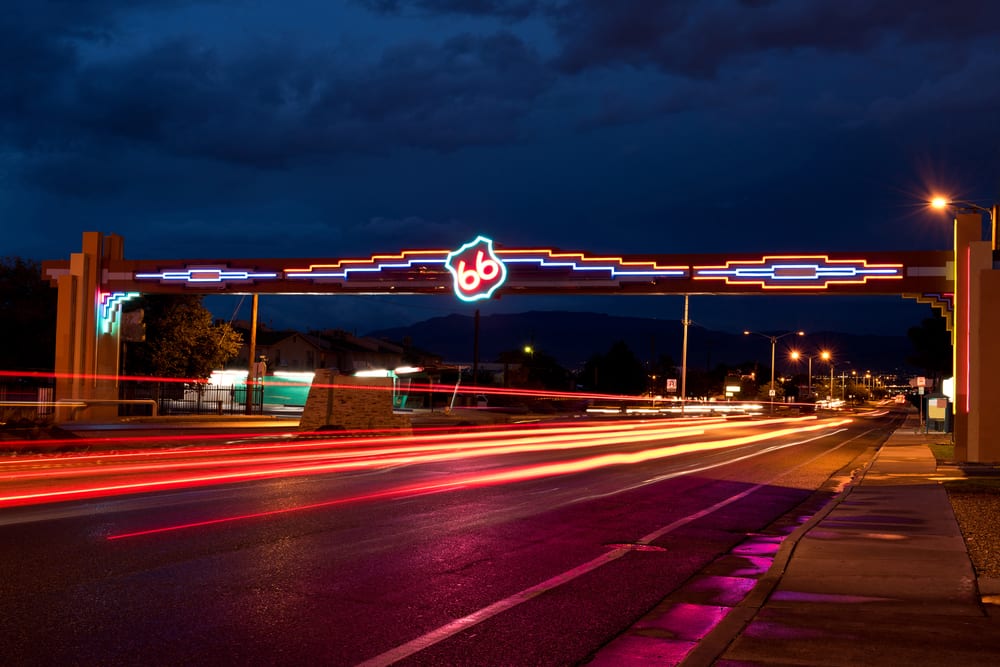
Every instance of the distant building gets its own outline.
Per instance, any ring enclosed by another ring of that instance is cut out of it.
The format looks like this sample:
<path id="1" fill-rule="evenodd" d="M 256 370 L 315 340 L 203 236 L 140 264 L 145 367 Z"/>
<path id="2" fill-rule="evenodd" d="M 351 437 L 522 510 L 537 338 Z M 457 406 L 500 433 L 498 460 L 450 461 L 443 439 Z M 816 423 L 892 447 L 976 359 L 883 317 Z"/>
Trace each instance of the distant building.
<path id="1" fill-rule="evenodd" d="M 311 336 L 316 336 L 318 340 L 328 345 L 328 353 L 329 367 L 334 368 L 345 374 L 352 374 L 362 370 L 393 369 L 404 365 L 403 347 L 385 340 L 355 336 L 345 331 L 332 329 L 316 332 L 311 332 Z"/>
<path id="2" fill-rule="evenodd" d="M 333 329 L 303 333 L 293 330 L 274 331 L 258 325 L 255 354 L 266 357 L 269 374 L 278 371 L 309 372 L 321 369 L 330 369 L 345 374 L 353 374 L 359 371 L 378 369 L 394 369 L 412 361 L 404 360 L 404 346 L 379 339 L 355 336 L 345 331 Z M 250 334 L 249 327 L 245 322 L 235 322 L 233 327 L 242 333 L 244 342 L 238 355 L 228 364 L 233 367 L 246 368 L 248 364 Z"/>

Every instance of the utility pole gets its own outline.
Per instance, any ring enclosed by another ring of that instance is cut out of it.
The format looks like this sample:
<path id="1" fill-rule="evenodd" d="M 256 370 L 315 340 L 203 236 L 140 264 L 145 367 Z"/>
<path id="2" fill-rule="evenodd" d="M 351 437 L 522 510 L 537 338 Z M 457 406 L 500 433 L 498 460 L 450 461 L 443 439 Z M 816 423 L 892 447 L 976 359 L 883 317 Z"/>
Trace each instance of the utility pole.
<path id="1" fill-rule="evenodd" d="M 684 313 L 682 322 L 683 326 L 682 357 L 681 396 L 681 413 L 683 416 L 686 397 L 686 378 L 687 362 L 688 340 L 688 329 L 690 324 L 689 315 L 689 294 L 684 294 Z"/>
<path id="2" fill-rule="evenodd" d="M 254 398 L 255 376 L 256 341 L 258 314 L 258 293 L 252 294 L 252 309 L 250 339 L 248 354 L 248 372 L 246 384 L 246 400 L 245 411 L 247 415 L 251 415 L 253 411 Z"/>
<path id="3" fill-rule="evenodd" d="M 474 315 L 474 336 L 473 353 L 472 376 L 472 383 L 473 387 L 478 387 L 478 377 L 479 353 L 480 319 L 480 310 L 476 308 Z"/>

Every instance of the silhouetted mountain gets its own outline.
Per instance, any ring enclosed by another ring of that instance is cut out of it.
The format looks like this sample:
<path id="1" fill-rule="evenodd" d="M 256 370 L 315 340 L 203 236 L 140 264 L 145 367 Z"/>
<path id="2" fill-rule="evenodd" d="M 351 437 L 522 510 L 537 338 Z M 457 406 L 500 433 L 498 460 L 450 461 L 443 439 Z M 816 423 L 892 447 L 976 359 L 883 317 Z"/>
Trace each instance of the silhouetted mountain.
<path id="1" fill-rule="evenodd" d="M 551 355 L 568 369 L 580 369 L 594 353 L 605 353 L 617 340 L 623 340 L 638 358 L 645 361 L 668 354 L 678 367 L 681 363 L 683 327 L 680 321 L 618 316 L 586 312 L 535 311 L 517 314 L 498 314 L 480 317 L 480 362 L 494 362 L 502 352 L 520 349 L 530 343 L 538 351 Z M 912 351 L 906 336 L 855 335 L 835 332 L 811 332 L 806 336 L 785 335 L 776 342 L 775 363 L 779 374 L 807 371 L 806 359 L 796 363 L 787 358 L 791 348 L 813 356 L 825 349 L 833 352 L 836 375 L 849 370 L 887 372 L 895 370 L 910 371 L 905 359 Z M 771 342 L 765 335 L 719 332 L 693 325 L 689 327 L 688 364 L 690 368 L 710 369 L 721 363 L 731 364 L 758 363 L 765 368 L 770 366 Z M 409 338 L 417 347 L 440 354 L 450 361 L 470 362 L 473 356 L 474 317 L 455 314 L 434 318 L 408 326 L 372 331 L 368 336 L 398 341 Z M 813 373 L 818 375 L 830 369 L 826 362 L 813 358 Z M 781 336 L 785 331 L 760 333 Z"/>

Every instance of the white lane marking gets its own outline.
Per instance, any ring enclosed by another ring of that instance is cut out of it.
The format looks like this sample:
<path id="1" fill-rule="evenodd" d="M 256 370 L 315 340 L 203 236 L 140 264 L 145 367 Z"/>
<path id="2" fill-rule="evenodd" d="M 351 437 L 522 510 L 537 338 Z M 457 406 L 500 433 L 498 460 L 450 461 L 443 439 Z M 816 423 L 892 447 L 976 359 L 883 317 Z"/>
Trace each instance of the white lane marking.
<path id="1" fill-rule="evenodd" d="M 625 555 L 633 550 L 618 548 L 542 582 L 437 628 L 406 643 L 359 663 L 356 667 L 385 667 L 412 655 L 488 619 L 596 569 Z M 874 429 L 869 430 L 835 447 L 764 482 L 748 488 L 740 493 L 690 515 L 686 516 L 650 533 L 636 541 L 640 544 L 650 542 L 745 497 L 758 490 L 832 452 Z M 654 481 L 707 470 L 751 458 L 770 451 L 810 442 L 834 435 L 847 429 L 839 429 L 834 432 L 815 436 L 808 439 L 769 448 L 731 460 L 692 470 L 669 474 Z"/>

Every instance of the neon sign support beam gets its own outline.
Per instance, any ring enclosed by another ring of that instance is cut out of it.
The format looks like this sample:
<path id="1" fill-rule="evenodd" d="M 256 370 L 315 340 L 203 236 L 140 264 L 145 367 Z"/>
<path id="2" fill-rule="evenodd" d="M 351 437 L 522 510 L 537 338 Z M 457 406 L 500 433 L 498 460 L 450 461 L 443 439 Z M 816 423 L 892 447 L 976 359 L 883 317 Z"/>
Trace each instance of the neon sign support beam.
<path id="1" fill-rule="evenodd" d="M 603 255 L 546 248 L 507 248 L 482 235 L 456 249 L 422 249 L 344 259 L 150 260 L 107 260 L 101 286 L 106 292 L 348 294 L 451 294 L 464 301 L 475 302 L 501 295 L 528 294 L 731 294 L 799 293 L 925 295 L 953 293 L 949 251 L 850 253 L 667 255 Z M 62 262 L 46 262 L 46 274 L 55 281 L 66 269 Z"/>

